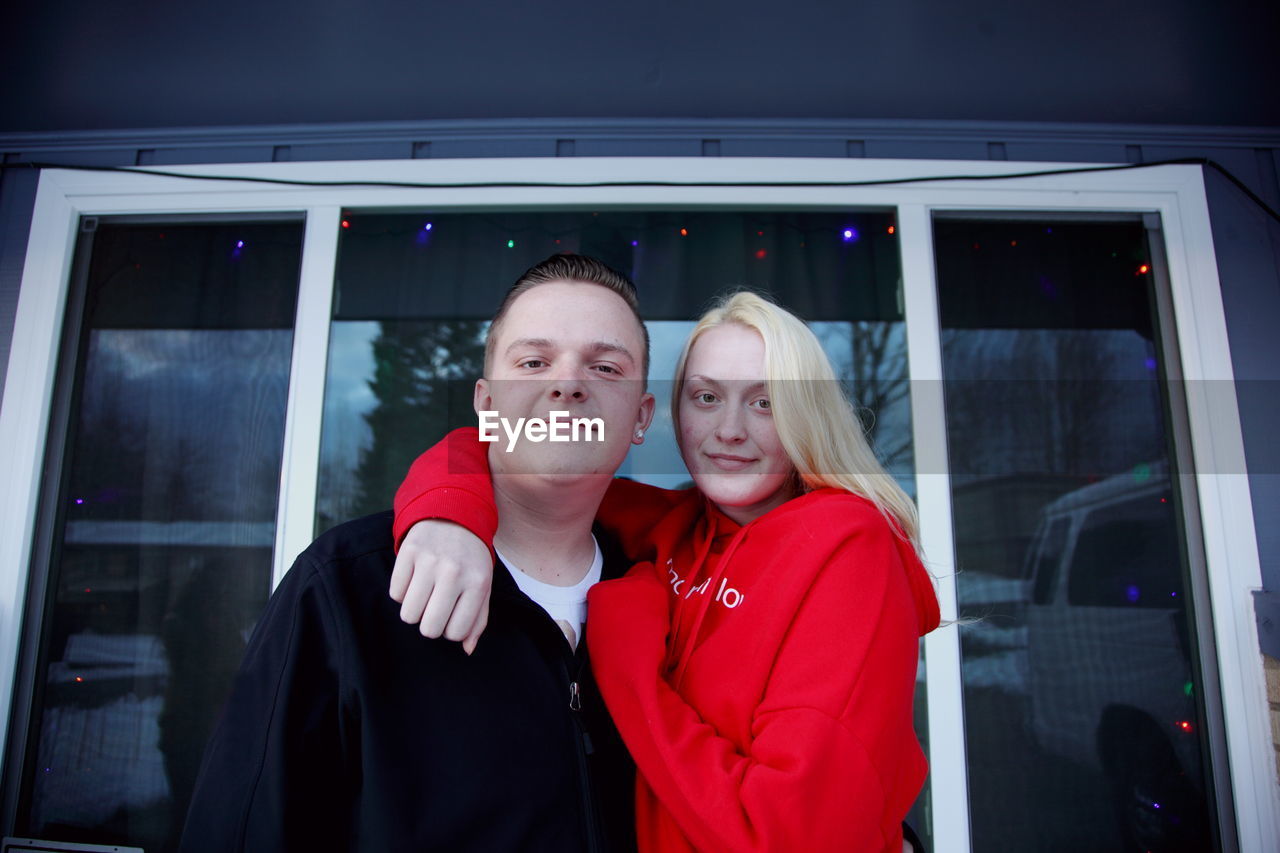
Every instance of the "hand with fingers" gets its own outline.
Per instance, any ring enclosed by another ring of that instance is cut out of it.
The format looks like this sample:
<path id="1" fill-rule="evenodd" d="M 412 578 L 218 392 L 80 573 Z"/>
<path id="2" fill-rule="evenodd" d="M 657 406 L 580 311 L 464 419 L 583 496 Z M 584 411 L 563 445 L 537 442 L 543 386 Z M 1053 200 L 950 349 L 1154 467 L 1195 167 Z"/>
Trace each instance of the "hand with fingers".
<path id="1" fill-rule="evenodd" d="M 446 521 L 431 519 L 415 523 L 403 539 L 395 561 L 389 592 L 391 598 L 401 604 L 400 619 L 409 624 L 417 623 L 422 636 L 461 642 L 466 653 L 471 654 L 487 624 L 494 566 L 491 553 L 483 541 L 461 525 Z"/>

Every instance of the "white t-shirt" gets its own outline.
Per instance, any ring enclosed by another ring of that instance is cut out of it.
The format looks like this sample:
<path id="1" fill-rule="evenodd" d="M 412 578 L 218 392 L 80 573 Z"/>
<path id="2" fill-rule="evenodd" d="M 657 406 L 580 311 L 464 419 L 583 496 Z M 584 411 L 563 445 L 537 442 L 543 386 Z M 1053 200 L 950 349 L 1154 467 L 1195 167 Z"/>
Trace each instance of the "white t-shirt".
<path id="1" fill-rule="evenodd" d="M 496 554 L 510 572 L 521 591 L 545 610 L 562 630 L 571 646 L 576 649 L 578 639 L 581 635 L 586 616 L 586 599 L 589 588 L 601 579 L 603 564 L 602 552 L 593 535 L 594 556 L 590 567 L 582 579 L 571 586 L 561 586 L 547 583 L 536 579 L 527 574 L 495 547 Z"/>

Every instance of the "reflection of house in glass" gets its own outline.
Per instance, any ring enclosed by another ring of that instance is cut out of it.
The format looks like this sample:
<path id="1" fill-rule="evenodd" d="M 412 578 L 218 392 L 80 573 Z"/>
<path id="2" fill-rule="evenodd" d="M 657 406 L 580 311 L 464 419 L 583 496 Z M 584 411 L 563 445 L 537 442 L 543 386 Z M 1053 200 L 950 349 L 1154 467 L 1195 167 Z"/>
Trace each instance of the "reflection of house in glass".
<path id="1" fill-rule="evenodd" d="M 170 670 L 161 637 L 152 635 L 107 635 L 84 633 L 68 637 L 62 659 L 50 664 L 46 692 L 47 706 L 37 762 L 33 822 L 55 832 L 58 827 L 102 826 L 117 823 L 128 812 L 141 813 L 168 805 L 170 792 L 161 745 L 160 722 Z"/>

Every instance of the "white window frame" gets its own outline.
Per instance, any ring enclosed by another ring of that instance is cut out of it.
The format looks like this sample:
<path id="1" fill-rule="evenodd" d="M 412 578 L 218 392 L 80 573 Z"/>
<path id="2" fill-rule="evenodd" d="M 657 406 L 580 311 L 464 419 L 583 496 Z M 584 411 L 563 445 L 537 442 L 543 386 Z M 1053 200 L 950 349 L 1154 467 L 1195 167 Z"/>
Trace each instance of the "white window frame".
<path id="1" fill-rule="evenodd" d="M 0 470 L 9 472 L 0 499 L 0 703 L 8 730 L 39 487 L 72 255 L 81 215 L 304 212 L 306 225 L 281 478 L 273 585 L 311 538 L 316 492 L 323 392 L 340 211 L 363 208 L 454 210 L 575 207 L 892 208 L 897 210 L 909 355 L 917 477 L 923 543 L 939 577 L 943 618 L 956 616 L 950 482 L 947 467 L 940 381 L 942 372 L 932 241 L 932 215 L 939 211 L 1152 212 L 1161 215 L 1184 379 L 1233 381 L 1222 301 L 1201 169 L 1182 165 L 992 181 L 972 180 L 862 187 L 745 186 L 749 183 L 857 182 L 951 174 L 996 176 L 1043 169 L 1074 169 L 1080 164 L 792 158 L 648 158 L 632 157 L 273 163 L 171 167 L 172 172 L 313 181 L 431 183 L 433 188 L 305 187 L 239 182 L 226 183 L 123 172 L 44 171 L 40 176 L 0 416 Z M 1280 850 L 1280 811 L 1265 688 L 1251 593 L 1262 585 L 1238 410 L 1233 395 L 1189 396 L 1188 407 L 1216 642 L 1239 844 L 1242 850 Z M 958 630 L 950 626 L 926 637 L 934 842 L 939 853 L 970 850 Z M 568 185 L 598 182 L 666 182 L 677 186 L 449 187 L 461 183 L 520 183 L 533 181 Z"/>

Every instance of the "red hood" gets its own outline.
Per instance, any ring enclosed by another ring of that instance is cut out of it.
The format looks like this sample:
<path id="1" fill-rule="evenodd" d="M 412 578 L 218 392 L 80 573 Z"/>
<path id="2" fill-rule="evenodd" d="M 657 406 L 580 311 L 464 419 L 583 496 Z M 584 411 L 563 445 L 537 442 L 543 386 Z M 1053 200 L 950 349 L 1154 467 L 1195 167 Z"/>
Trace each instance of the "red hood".
<path id="1" fill-rule="evenodd" d="M 895 533 L 897 551 L 910 587 L 915 605 L 919 635 L 923 636 L 937 628 L 941 620 L 934 578 L 925 567 L 912 543 L 902 534 L 896 521 L 885 518 Z M 703 553 L 708 535 L 713 538 L 708 551 L 720 556 L 730 545 L 735 537 L 743 528 L 717 508 L 712 502 L 704 498 L 705 506 L 703 515 L 704 523 L 698 525 L 696 535 L 698 540 L 697 551 Z M 804 511 L 810 503 L 821 499 L 823 495 L 844 493 L 841 489 L 823 488 L 789 501 L 745 526 L 750 529 L 758 525 L 787 524 L 786 516 Z"/>

